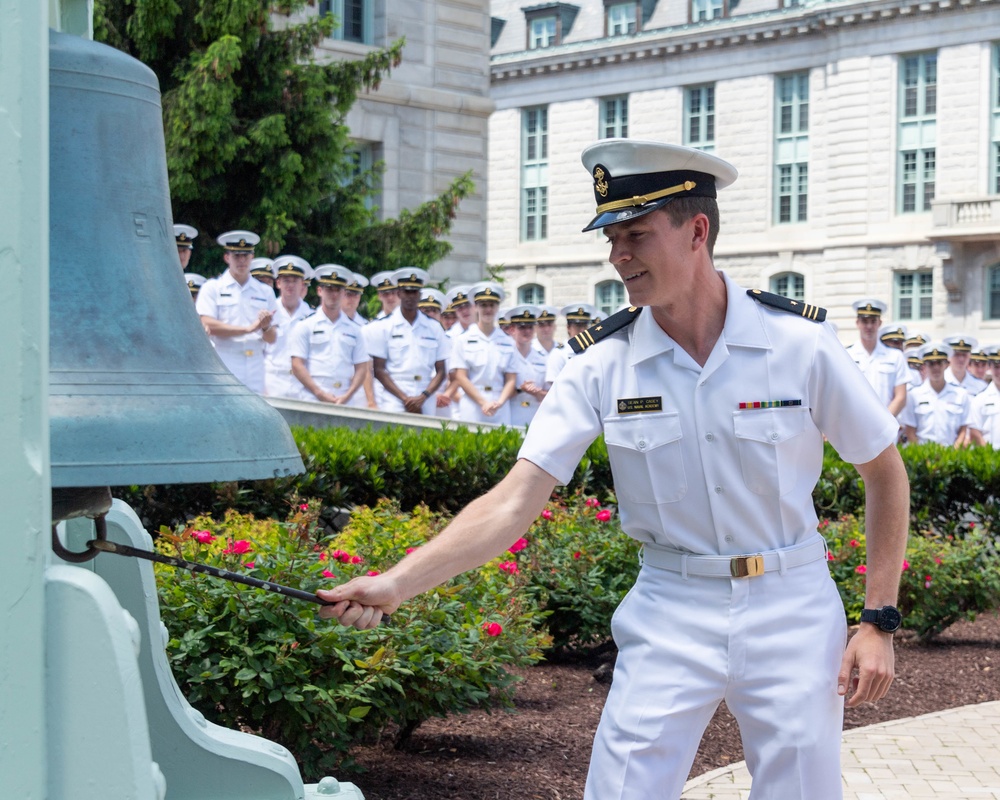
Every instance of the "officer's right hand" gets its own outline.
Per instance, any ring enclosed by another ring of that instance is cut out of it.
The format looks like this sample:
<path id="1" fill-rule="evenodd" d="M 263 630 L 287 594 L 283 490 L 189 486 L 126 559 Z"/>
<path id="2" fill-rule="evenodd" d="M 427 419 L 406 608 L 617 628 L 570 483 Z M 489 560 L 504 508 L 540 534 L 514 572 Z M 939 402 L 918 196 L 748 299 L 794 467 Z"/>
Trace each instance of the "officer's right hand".
<path id="1" fill-rule="evenodd" d="M 344 626 L 352 626 L 362 630 L 375 628 L 379 623 L 383 614 L 390 614 L 398 608 L 402 599 L 392 577 L 388 575 L 359 577 L 329 590 L 317 590 L 318 597 L 331 604 L 322 606 L 319 611 L 319 616 L 324 619 L 334 619 Z"/>

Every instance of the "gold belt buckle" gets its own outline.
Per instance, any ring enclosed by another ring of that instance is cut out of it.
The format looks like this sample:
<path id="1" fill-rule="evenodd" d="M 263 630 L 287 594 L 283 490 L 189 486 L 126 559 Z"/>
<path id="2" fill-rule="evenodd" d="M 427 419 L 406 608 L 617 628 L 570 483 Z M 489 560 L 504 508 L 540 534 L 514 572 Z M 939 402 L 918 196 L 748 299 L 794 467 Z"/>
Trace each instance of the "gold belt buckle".
<path id="1" fill-rule="evenodd" d="M 762 554 L 755 554 L 755 555 L 732 557 L 730 561 L 730 566 L 731 576 L 735 578 L 755 577 L 764 574 L 764 560 Z"/>
<path id="2" fill-rule="evenodd" d="M 243 354 L 247 357 L 251 357 L 255 354 L 253 350 L 245 350 Z"/>

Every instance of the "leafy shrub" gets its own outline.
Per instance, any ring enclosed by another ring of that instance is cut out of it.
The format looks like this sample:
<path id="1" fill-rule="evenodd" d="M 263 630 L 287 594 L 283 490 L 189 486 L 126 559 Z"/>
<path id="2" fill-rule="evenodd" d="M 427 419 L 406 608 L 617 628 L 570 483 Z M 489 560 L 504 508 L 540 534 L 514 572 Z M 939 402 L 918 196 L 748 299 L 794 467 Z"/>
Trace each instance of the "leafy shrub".
<path id="1" fill-rule="evenodd" d="M 578 493 L 563 501 L 551 501 L 529 531 L 531 572 L 526 590 L 547 614 L 546 625 L 556 648 L 581 648 L 599 644 L 609 639 L 611 615 L 634 582 L 639 570 L 639 544 L 621 530 L 612 507 L 605 507 L 595 498 Z"/>
<path id="2" fill-rule="evenodd" d="M 1000 555 L 991 534 L 973 523 L 962 538 L 926 531 L 910 536 L 902 569 L 898 607 L 903 615 L 903 626 L 923 640 L 929 640 L 961 618 L 974 619 L 977 614 L 1000 606 Z M 830 567 L 845 604 L 849 622 L 857 623 L 864 605 L 866 542 L 862 524 L 856 517 L 845 517 L 838 521 L 822 525 L 829 545 Z"/>
<path id="3" fill-rule="evenodd" d="M 208 718 L 228 726 L 245 726 L 285 745 L 298 756 L 304 775 L 317 779 L 335 767 L 351 766 L 346 754 L 352 742 L 374 739 L 395 725 L 404 737 L 425 718 L 477 708 L 489 709 L 511 705 L 514 678 L 506 668 L 534 663 L 549 640 L 541 632 L 541 618 L 527 594 L 517 591 L 528 579 L 521 570 L 499 569 L 502 558 L 409 601 L 394 614 L 391 623 L 364 633 L 318 619 L 315 606 L 270 593 L 157 565 L 160 600 L 170 636 L 168 654 L 185 694 Z M 310 591 L 390 566 L 410 548 L 422 545 L 438 532 L 443 522 L 423 506 L 406 515 L 385 501 L 373 509 L 357 509 L 346 531 L 334 538 L 321 538 L 312 504 L 302 504 L 285 524 L 228 512 L 220 523 L 205 515 L 177 532 L 162 530 L 156 545 L 159 551 Z"/>

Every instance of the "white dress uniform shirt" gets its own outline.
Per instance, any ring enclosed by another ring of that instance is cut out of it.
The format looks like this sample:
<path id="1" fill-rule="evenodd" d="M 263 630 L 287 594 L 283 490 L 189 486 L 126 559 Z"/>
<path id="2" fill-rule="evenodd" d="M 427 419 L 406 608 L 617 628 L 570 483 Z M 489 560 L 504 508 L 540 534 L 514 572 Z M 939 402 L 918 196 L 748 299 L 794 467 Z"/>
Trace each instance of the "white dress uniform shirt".
<path id="1" fill-rule="evenodd" d="M 895 388 L 900 385 L 909 385 L 911 381 L 910 369 L 902 352 L 878 342 L 870 355 L 861 342 L 857 342 L 846 349 L 886 407 L 893 398 Z"/>
<path id="2" fill-rule="evenodd" d="M 465 369 L 469 379 L 484 400 L 497 400 L 502 393 L 506 373 L 516 372 L 514 357 L 516 350 L 513 339 L 497 327 L 488 337 L 480 328 L 478 324 L 474 324 L 454 342 L 450 365 L 450 369 Z M 486 422 L 498 424 L 510 424 L 510 402 L 506 403 L 491 417 L 486 416 L 478 403 L 464 394 L 459 401 L 458 419 L 469 422 Z"/>
<path id="3" fill-rule="evenodd" d="M 703 368 L 656 325 L 652 313 L 645 309 L 633 324 L 570 360 L 536 415 L 519 454 L 567 484 L 589 444 L 603 431 L 612 467 L 623 528 L 631 537 L 693 553 L 733 555 L 790 547 L 817 536 L 817 519 L 811 495 L 821 472 L 824 433 L 843 458 L 852 463 L 866 463 L 896 441 L 899 425 L 875 396 L 830 328 L 758 304 L 727 277 L 728 305 L 724 329 Z M 773 408 L 740 408 L 740 403 L 790 401 L 792 405 Z"/>
<path id="4" fill-rule="evenodd" d="M 954 383 L 960 386 L 968 392 L 970 396 L 974 397 L 983 391 L 987 388 L 987 382 L 976 377 L 972 373 L 967 371 L 962 381 L 958 381 L 955 377 L 950 365 L 945 371 L 944 376 L 946 381 Z"/>
<path id="5" fill-rule="evenodd" d="M 554 346 L 548 354 L 546 365 L 545 387 L 549 387 L 566 365 L 569 360 L 574 356 L 574 351 L 567 345 Z"/>
<path id="6" fill-rule="evenodd" d="M 294 356 L 305 360 L 308 372 L 323 390 L 335 395 L 343 395 L 350 385 L 355 373 L 355 365 L 367 363 L 369 357 L 360 327 L 342 313 L 334 323 L 320 308 L 311 316 L 298 323 L 292 332 L 288 347 L 289 359 Z M 296 379 L 299 389 L 299 399 L 317 401 L 317 397 Z M 352 397 L 363 394 L 363 389 L 360 385 Z"/>
<path id="7" fill-rule="evenodd" d="M 545 388 L 546 373 L 548 354 L 537 342 L 533 342 L 527 357 L 521 355 L 515 345 L 513 359 L 514 369 L 517 373 L 516 384 L 518 388 L 528 380 L 540 388 Z M 526 426 L 532 421 L 540 403 L 534 396 L 519 390 L 510 401 L 511 408 L 510 419 L 511 425 Z"/>
<path id="8" fill-rule="evenodd" d="M 265 344 L 265 392 L 266 396 L 301 399 L 303 386 L 291 372 L 291 357 L 288 351 L 288 346 L 291 334 L 298 322 L 313 314 L 313 309 L 301 299 L 294 311 L 290 314 L 281 302 L 277 302 L 277 309 L 271 323 L 277 327 L 277 338 L 274 344 Z"/>
<path id="9" fill-rule="evenodd" d="M 981 432 L 987 444 L 996 449 L 1000 449 L 1000 391 L 995 383 L 990 383 L 987 388 L 977 395 L 971 401 L 969 427 Z"/>
<path id="10" fill-rule="evenodd" d="M 971 400 L 967 391 L 954 382 L 947 382 L 940 393 L 936 392 L 929 380 L 909 391 L 905 411 L 900 417 L 901 422 L 916 429 L 918 443 L 935 442 L 948 446 L 954 445 L 959 429 L 969 422 Z"/>
<path id="11" fill-rule="evenodd" d="M 195 303 L 198 315 L 209 316 L 229 325 L 246 326 L 255 324 L 260 310 L 276 310 L 277 304 L 274 291 L 251 276 L 242 287 L 227 269 L 222 275 L 205 282 Z M 264 343 L 260 330 L 253 333 L 232 337 L 209 337 L 222 361 L 235 376 L 252 390 L 262 394 L 265 388 Z"/>
<path id="12" fill-rule="evenodd" d="M 418 395 L 428 387 L 435 374 L 435 366 L 438 361 L 446 361 L 450 352 L 450 341 L 441 325 L 419 311 L 412 326 L 403 316 L 400 308 L 391 315 L 364 328 L 370 356 L 385 359 L 387 372 L 402 392 L 408 396 Z M 379 408 L 386 411 L 405 412 L 402 400 L 384 390 L 377 392 Z M 430 416 L 435 416 L 436 398 L 432 393 L 422 406 L 422 414 Z M 382 386 L 376 377 L 375 383 L 378 388 Z"/>

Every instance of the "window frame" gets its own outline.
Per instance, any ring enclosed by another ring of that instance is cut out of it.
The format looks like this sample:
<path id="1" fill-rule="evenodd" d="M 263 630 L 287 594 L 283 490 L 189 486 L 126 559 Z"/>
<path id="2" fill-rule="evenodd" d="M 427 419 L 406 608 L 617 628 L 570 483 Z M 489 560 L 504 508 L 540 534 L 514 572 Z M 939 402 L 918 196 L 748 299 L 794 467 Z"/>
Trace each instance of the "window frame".
<path id="1" fill-rule="evenodd" d="M 375 45 L 374 26 L 374 0 L 320 0 L 318 6 L 320 16 L 330 13 L 335 17 L 337 23 L 331 35 L 332 39 L 367 45 Z M 344 5 L 348 3 L 357 4 L 361 10 L 361 18 L 359 22 L 361 29 L 361 34 L 359 38 L 345 36 L 345 25 L 347 13 Z"/>
<path id="2" fill-rule="evenodd" d="M 626 301 L 627 295 L 623 282 L 615 279 L 609 279 L 598 282 L 594 287 L 594 305 L 602 319 L 605 319 L 612 314 Z M 614 295 L 611 299 L 612 302 L 607 304 L 601 302 L 601 292 L 607 289 L 612 291 Z"/>
<path id="3" fill-rule="evenodd" d="M 715 126 L 716 108 L 715 95 L 716 83 L 702 84 L 684 87 L 683 102 L 683 144 L 707 152 L 714 152 L 715 146 Z M 693 118 L 699 120 L 699 131 L 703 127 L 711 131 L 711 139 L 706 137 L 704 141 L 695 141 L 691 135 L 691 122 Z M 700 109 L 696 112 L 692 112 L 692 100 L 697 94 L 699 106 L 703 106 L 704 110 Z"/>
<path id="4" fill-rule="evenodd" d="M 528 283 L 520 285 L 517 289 L 517 305 L 545 305 L 545 287 L 537 283 Z M 537 295 L 541 299 L 535 299 Z"/>
<path id="5" fill-rule="evenodd" d="M 897 87 L 899 96 L 897 105 L 896 192 L 896 207 L 898 215 L 930 212 L 936 189 L 936 145 L 938 52 L 934 50 L 900 55 L 898 59 Z M 915 81 L 911 81 L 911 62 L 916 62 Z M 934 68 L 929 80 L 928 75 L 932 63 Z"/>
<path id="6" fill-rule="evenodd" d="M 519 226 L 521 242 L 547 240 L 548 205 L 548 105 L 526 107 L 521 109 L 521 180 Z M 530 129 L 532 115 L 537 115 L 534 130 Z M 534 145 L 534 156 L 530 154 Z"/>
<path id="7" fill-rule="evenodd" d="M 932 270 L 908 270 L 906 271 L 895 271 L 893 275 L 893 319 L 902 322 L 928 322 L 933 320 L 934 283 Z M 925 299 L 930 310 L 926 316 L 921 313 L 914 317 L 914 307 L 919 312 Z M 904 301 L 909 301 L 909 313 L 904 312 Z M 904 294 L 904 283 L 909 283 L 908 291 Z"/>
<path id="8" fill-rule="evenodd" d="M 628 115 L 629 107 L 629 94 L 601 98 L 599 105 L 599 115 L 600 113 L 598 139 L 615 138 L 628 138 L 629 119 Z M 608 112 L 614 102 L 613 117 L 609 123 Z"/>
<path id="9" fill-rule="evenodd" d="M 787 270 L 773 275 L 769 278 L 769 291 L 774 294 L 804 302 L 805 294 L 805 275 L 791 270 Z M 784 292 L 779 284 L 782 280 L 792 284 L 791 293 L 788 293 L 787 288 Z"/>
<path id="10" fill-rule="evenodd" d="M 774 101 L 775 105 L 774 124 L 774 168 L 773 219 L 776 226 L 808 222 L 809 126 L 810 100 L 810 70 L 804 70 L 775 76 L 774 83 Z"/>
<path id="11" fill-rule="evenodd" d="M 1000 195 L 1000 42 L 993 42 L 991 49 L 990 104 L 991 126 L 991 137 L 990 141 L 991 151 L 991 163 L 988 194 L 995 195 Z"/>
<path id="12" fill-rule="evenodd" d="M 642 9 L 639 0 L 604 0 L 604 33 L 606 37 L 634 35 L 642 30 Z M 631 26 L 632 29 L 617 33 L 612 33 L 612 21 L 611 17 L 613 9 L 623 9 L 626 8 L 631 8 L 632 13 Z"/>
<path id="13" fill-rule="evenodd" d="M 711 21 L 715 19 L 721 19 L 729 17 L 729 0 L 690 0 L 689 7 L 689 21 L 694 23 Z M 718 9 L 719 13 L 699 19 L 699 14 L 703 11 L 707 12 L 716 10 Z"/>

